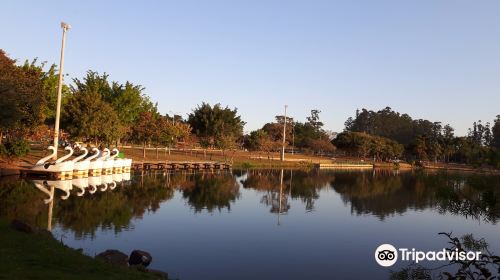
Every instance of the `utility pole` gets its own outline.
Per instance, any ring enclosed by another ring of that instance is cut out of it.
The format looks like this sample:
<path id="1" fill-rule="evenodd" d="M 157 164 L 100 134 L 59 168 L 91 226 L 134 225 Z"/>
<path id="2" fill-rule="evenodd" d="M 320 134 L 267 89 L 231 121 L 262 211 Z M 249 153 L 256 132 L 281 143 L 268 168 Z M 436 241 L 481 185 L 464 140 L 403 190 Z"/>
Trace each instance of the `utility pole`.
<path id="1" fill-rule="evenodd" d="M 283 133 L 282 151 L 281 156 L 281 161 L 284 161 L 285 159 L 285 149 L 286 131 L 286 119 L 287 105 L 285 105 L 284 116 Z"/>
<path id="2" fill-rule="evenodd" d="M 65 47 L 66 33 L 71 27 L 70 25 L 64 22 L 61 22 L 61 27 L 63 30 L 62 38 L 62 42 L 60 58 L 59 76 L 58 87 L 58 92 L 56 110 L 56 114 L 54 132 L 54 140 L 55 154 L 53 159 L 55 160 L 57 159 L 57 155 L 59 135 L 60 112 L 61 110 L 62 88 L 63 77 L 64 59 L 64 51 Z"/>

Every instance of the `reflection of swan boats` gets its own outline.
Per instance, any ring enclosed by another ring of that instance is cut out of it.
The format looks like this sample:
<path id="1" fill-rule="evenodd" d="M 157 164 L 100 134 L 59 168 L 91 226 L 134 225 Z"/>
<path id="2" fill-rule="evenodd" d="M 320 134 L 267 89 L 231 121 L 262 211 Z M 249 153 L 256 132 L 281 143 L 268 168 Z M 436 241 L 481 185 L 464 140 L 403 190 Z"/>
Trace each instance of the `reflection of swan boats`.
<path id="1" fill-rule="evenodd" d="M 37 189 L 38 189 L 49 196 L 49 198 L 45 199 L 44 198 L 44 203 L 47 204 L 53 201 L 54 195 L 54 189 L 53 187 L 49 188 L 51 189 L 49 192 L 49 190 L 45 188 L 45 183 L 44 185 L 43 181 L 37 180 L 38 181 L 33 181 L 34 184 Z"/>
<path id="2" fill-rule="evenodd" d="M 102 177 L 100 176 L 90 176 L 89 178 L 88 176 L 89 192 L 90 194 L 94 194 L 97 190 L 97 187 L 101 185 L 102 183 Z"/>
<path id="3" fill-rule="evenodd" d="M 112 180 L 117 183 L 117 184 L 122 182 L 123 180 L 123 173 L 119 173 L 117 174 L 113 174 L 112 176 Z"/>
<path id="4" fill-rule="evenodd" d="M 81 191 L 77 193 L 77 196 L 83 196 L 85 192 L 85 190 L 89 185 L 89 179 L 87 178 L 76 178 L 78 179 L 73 179 L 72 182 L 73 186 L 77 187 L 77 188 Z"/>
<path id="5" fill-rule="evenodd" d="M 73 176 L 79 178 L 88 176 L 88 172 L 90 164 L 90 161 L 86 160 L 83 160 L 88 153 L 87 149 L 83 147 L 77 146 L 82 152 L 83 150 L 83 154 L 73 159 L 72 162 L 74 163 L 73 172 Z"/>
<path id="6" fill-rule="evenodd" d="M 47 229 L 49 231 L 53 230 L 52 229 L 52 217 L 54 202 L 54 192 L 55 188 L 51 185 L 50 190 L 46 189 L 44 182 L 40 183 L 40 181 L 33 181 L 33 182 L 38 189 L 49 196 L 49 198 L 48 199 L 44 199 L 44 203 L 48 205 Z"/>
<path id="7" fill-rule="evenodd" d="M 124 182 L 132 180 L 131 179 L 131 173 L 129 172 L 124 173 L 122 174 L 122 178 Z"/>
<path id="8" fill-rule="evenodd" d="M 49 187 L 53 187 L 62 191 L 65 193 L 61 198 L 61 199 L 65 200 L 69 198 L 70 194 L 70 192 L 72 189 L 72 180 L 54 180 L 50 181 L 46 180 L 33 180 L 33 182 L 37 188 L 46 193 L 48 193 L 41 188 Z"/>
<path id="9" fill-rule="evenodd" d="M 41 159 L 29 170 L 29 174 L 36 175 L 45 175 L 50 174 L 52 178 L 63 179 L 72 177 L 73 173 L 74 161 L 64 161 L 73 155 L 73 149 L 69 146 L 65 147 L 65 150 L 70 151 L 66 155 L 60 158 L 55 161 L 50 161 L 56 154 L 56 148 L 50 145 L 47 149 L 52 150 L 52 154 Z"/>
<path id="10" fill-rule="evenodd" d="M 105 191 L 109 188 L 108 187 L 112 190 L 116 187 L 116 183 L 113 180 L 113 175 L 111 174 L 109 175 L 103 175 L 102 178 L 102 183 L 103 187 L 101 187 L 100 191 Z"/>

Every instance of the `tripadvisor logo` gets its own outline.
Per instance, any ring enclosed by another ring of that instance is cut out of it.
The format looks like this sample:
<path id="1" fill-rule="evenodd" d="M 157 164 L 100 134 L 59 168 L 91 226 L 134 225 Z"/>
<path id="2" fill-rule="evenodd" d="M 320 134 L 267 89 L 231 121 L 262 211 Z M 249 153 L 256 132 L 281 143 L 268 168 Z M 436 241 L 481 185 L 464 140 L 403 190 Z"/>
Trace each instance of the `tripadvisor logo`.
<path id="1" fill-rule="evenodd" d="M 381 244 L 375 251 L 375 259 L 379 265 L 386 267 L 389 267 L 395 264 L 398 258 L 398 254 L 397 249 L 393 246 L 389 244 Z"/>
<path id="2" fill-rule="evenodd" d="M 458 249 L 452 250 L 443 249 L 439 251 L 419 251 L 414 248 L 411 249 L 403 248 L 396 249 L 392 244 L 381 244 L 375 251 L 375 259 L 378 264 L 384 267 L 389 267 L 395 264 L 398 260 L 398 254 L 401 261 L 409 261 L 417 263 L 421 261 L 470 261 L 479 260 L 482 253 L 481 251 L 459 251 Z"/>

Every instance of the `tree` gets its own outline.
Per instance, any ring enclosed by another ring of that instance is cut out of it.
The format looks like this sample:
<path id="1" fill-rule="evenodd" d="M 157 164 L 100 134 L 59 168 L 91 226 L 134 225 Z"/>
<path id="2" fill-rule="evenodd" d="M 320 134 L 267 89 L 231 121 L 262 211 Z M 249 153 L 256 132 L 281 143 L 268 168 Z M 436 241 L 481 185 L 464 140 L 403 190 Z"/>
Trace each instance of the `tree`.
<path id="1" fill-rule="evenodd" d="M 448 162 L 450 158 L 453 154 L 455 151 L 454 138 L 454 129 L 448 124 L 443 127 L 443 152 L 445 159 L 446 162 Z"/>
<path id="2" fill-rule="evenodd" d="M 116 113 L 108 103 L 102 100 L 99 94 L 94 92 L 83 92 L 77 91 L 69 99 L 67 103 L 64 107 L 62 119 L 62 127 L 69 132 L 72 138 L 95 142 L 96 144 L 101 141 L 109 143 L 118 139 L 123 135 L 123 131 Z"/>
<path id="3" fill-rule="evenodd" d="M 89 70 L 86 75 L 82 80 L 75 78 L 73 80 L 74 84 L 71 88 L 71 92 L 91 92 L 99 96 L 100 99 L 110 105 L 117 115 L 119 122 L 119 136 L 118 141 L 126 134 L 130 139 L 131 128 L 141 112 L 152 112 L 156 117 L 159 116 L 156 104 L 153 104 L 150 100 L 144 93 L 144 87 L 132 83 L 128 81 L 124 84 L 115 81 L 111 82 L 108 80 L 109 75 L 105 73 L 101 75 L 97 72 Z"/>
<path id="4" fill-rule="evenodd" d="M 46 124 L 53 124 L 55 120 L 57 101 L 58 95 L 59 75 L 57 67 L 55 64 L 50 65 L 47 70 L 45 70 L 47 62 L 38 63 L 38 59 L 36 58 L 31 61 L 25 60 L 24 64 L 22 65 L 22 69 L 26 71 L 32 71 L 36 74 L 43 85 L 46 103 L 44 114 L 46 118 L 45 121 Z M 62 85 L 61 98 L 61 105 L 63 108 L 67 101 L 70 94 L 70 89 L 67 85 L 63 83 Z"/>
<path id="5" fill-rule="evenodd" d="M 171 147 L 175 145 L 179 140 L 183 140 L 187 139 L 190 134 L 192 129 L 189 124 L 182 122 L 174 122 L 169 119 L 168 116 L 159 116 L 156 121 L 156 132 L 154 137 L 154 141 L 155 141 L 157 145 L 162 145 L 167 147 Z"/>
<path id="6" fill-rule="evenodd" d="M 339 133 L 336 138 L 332 141 L 335 146 L 349 154 L 364 158 L 369 155 L 377 160 L 387 160 L 397 158 L 401 156 L 404 150 L 404 146 L 390 139 L 371 135 L 360 132 L 352 132 L 344 131 L 346 132 Z"/>
<path id="7" fill-rule="evenodd" d="M 319 138 L 321 139 L 313 139 L 309 140 L 308 147 L 313 151 L 319 154 L 328 153 L 334 152 L 337 148 L 331 143 L 329 139 L 323 139 Z"/>
<path id="8" fill-rule="evenodd" d="M 291 117 L 287 117 L 287 122 L 285 134 L 286 134 L 286 140 L 285 145 L 289 145 L 293 143 L 295 148 L 297 147 L 305 151 L 318 153 L 331 152 L 335 150 L 334 146 L 330 141 L 331 139 L 329 134 L 322 129 L 323 124 L 319 118 L 320 110 L 311 110 L 311 116 L 307 117 L 307 122 L 303 123 L 294 121 Z M 261 129 L 266 132 L 271 141 L 278 141 L 282 144 L 283 134 L 284 116 L 282 115 L 275 116 L 276 122 L 266 123 Z"/>
<path id="9" fill-rule="evenodd" d="M 139 85 L 134 85 L 128 81 L 123 85 L 116 82 L 112 83 L 111 91 L 108 96 L 104 99 L 109 103 L 110 103 L 117 113 L 122 124 L 127 125 L 131 125 L 140 113 L 141 112 L 146 111 L 144 103 L 147 98 L 143 94 L 144 88 Z"/>
<path id="10" fill-rule="evenodd" d="M 137 141 L 141 142 L 143 145 L 143 157 L 146 158 L 146 145 L 153 140 L 158 139 L 158 131 L 160 131 L 157 126 L 158 125 L 157 118 L 153 112 L 146 111 L 148 112 L 141 112 L 137 118 L 135 123 L 132 128 L 132 138 Z"/>
<path id="11" fill-rule="evenodd" d="M 249 136 L 246 146 L 248 149 L 256 151 L 262 151 L 266 152 L 269 159 L 271 151 L 275 151 L 281 148 L 282 143 L 278 140 L 274 140 L 264 129 L 257 129 L 259 130 L 252 131 Z"/>
<path id="12" fill-rule="evenodd" d="M 19 132 L 24 135 L 28 133 L 40 125 L 45 120 L 46 96 L 46 91 L 36 71 L 32 69 L 24 69 L 15 65 L 15 61 L 7 57 L 4 51 L 0 49 L 0 139 L 3 139 L 3 135 L 15 131 Z"/>
<path id="13" fill-rule="evenodd" d="M 500 150 L 500 115 L 497 115 L 496 119 L 492 128 L 492 135 L 491 146 L 499 150 Z"/>
<path id="14" fill-rule="evenodd" d="M 196 108 L 195 108 L 188 118 L 188 122 L 192 127 L 194 132 L 200 139 L 202 145 L 206 147 L 210 146 L 222 148 L 226 146 L 228 137 L 234 140 L 243 135 L 243 127 L 245 123 L 237 113 L 237 109 L 236 108 L 232 110 L 227 107 L 224 108 L 219 104 L 212 106 L 207 103 L 203 103 Z"/>
<path id="15" fill-rule="evenodd" d="M 415 140 L 414 150 L 413 150 L 418 159 L 422 160 L 426 160 L 428 159 L 427 150 L 427 145 L 425 137 L 420 136 Z"/>
<path id="16" fill-rule="evenodd" d="M 311 115 L 308 117 L 307 118 L 308 123 L 317 131 L 318 131 L 322 128 L 324 124 L 320 121 L 319 115 L 321 112 L 320 110 L 314 109 L 312 110 L 311 111 Z"/>

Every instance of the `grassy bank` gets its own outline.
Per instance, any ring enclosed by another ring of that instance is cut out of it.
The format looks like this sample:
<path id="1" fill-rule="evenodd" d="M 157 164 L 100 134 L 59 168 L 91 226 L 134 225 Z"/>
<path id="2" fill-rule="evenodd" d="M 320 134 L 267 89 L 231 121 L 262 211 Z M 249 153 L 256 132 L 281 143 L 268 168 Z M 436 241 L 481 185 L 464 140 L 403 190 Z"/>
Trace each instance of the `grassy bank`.
<path id="1" fill-rule="evenodd" d="M 239 151 L 203 150 L 182 150 L 180 149 L 168 151 L 164 149 L 147 148 L 145 158 L 141 147 L 136 147 L 132 148 L 128 147 L 121 147 L 120 151 L 124 153 L 125 157 L 130 158 L 135 162 L 179 161 L 205 161 L 228 162 L 232 163 L 234 167 L 255 167 L 266 168 L 287 167 L 300 168 L 310 166 L 313 164 L 323 162 L 331 162 L 331 158 L 299 154 L 286 154 L 286 162 L 281 162 L 279 153 L 266 153 Z M 26 155 L 10 163 L 0 163 L 0 168 L 28 167 L 32 165 L 39 159 L 47 155 L 46 147 L 36 146 L 32 146 L 30 152 Z M 66 154 L 65 150 L 59 149 L 59 156 Z"/>
<path id="2" fill-rule="evenodd" d="M 82 254 L 76 250 L 66 247 L 47 233 L 36 233 L 28 234 L 11 229 L 6 221 L 0 219 L 0 239 L 3 243 L 0 247 L 0 279 L 118 279 L 122 280 L 127 279 L 159 279 L 152 275 L 132 269 L 115 267 L 111 265 Z"/>
<path id="3" fill-rule="evenodd" d="M 396 165 L 390 162 L 373 162 L 369 160 L 350 157 L 339 157 L 333 158 L 304 154 L 291 154 L 287 153 L 284 162 L 280 161 L 280 153 L 274 153 L 239 151 L 203 150 L 201 149 L 177 149 L 168 151 L 164 149 L 146 148 L 145 158 L 141 147 L 120 147 L 120 151 L 124 153 L 125 157 L 130 158 L 135 162 L 184 161 L 206 161 L 225 162 L 232 163 L 234 168 L 294 168 L 309 169 L 320 163 L 345 163 L 358 164 L 373 163 L 375 168 L 411 169 L 416 167 L 410 164 L 402 162 Z M 32 166 L 37 160 L 47 155 L 48 153 L 44 146 L 32 146 L 29 154 L 12 162 L 2 162 L 0 159 L 0 175 L 8 175 L 20 168 Z M 443 163 L 436 164 L 427 164 L 421 167 L 427 169 L 435 169 L 456 170 L 498 173 L 498 169 L 478 168 L 473 166 L 461 164 Z M 66 154 L 65 150 L 59 149 L 59 156 Z"/>

